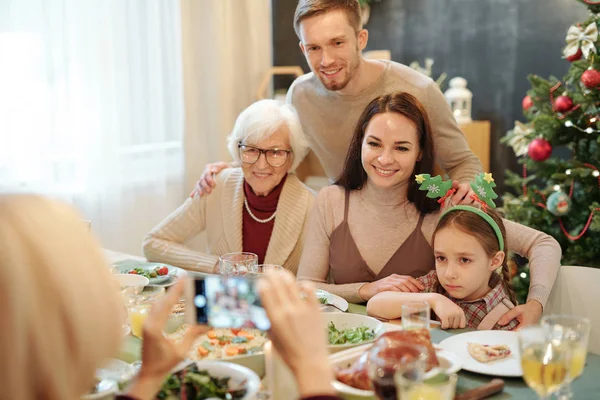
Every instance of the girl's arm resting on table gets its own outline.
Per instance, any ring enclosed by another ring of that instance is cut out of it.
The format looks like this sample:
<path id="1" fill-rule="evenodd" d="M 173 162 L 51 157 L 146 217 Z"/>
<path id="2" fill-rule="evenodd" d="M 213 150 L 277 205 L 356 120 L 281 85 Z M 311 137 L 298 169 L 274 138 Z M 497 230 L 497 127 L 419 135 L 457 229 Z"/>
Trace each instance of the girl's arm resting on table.
<path id="1" fill-rule="evenodd" d="M 368 301 L 367 306 L 367 311 L 368 315 L 387 319 L 394 319 L 401 318 L 402 314 L 402 305 L 408 302 L 420 301 L 424 301 L 429 303 L 433 311 L 444 296 L 437 293 L 414 293 L 392 292 L 383 292 L 378 294 L 377 294 Z"/>

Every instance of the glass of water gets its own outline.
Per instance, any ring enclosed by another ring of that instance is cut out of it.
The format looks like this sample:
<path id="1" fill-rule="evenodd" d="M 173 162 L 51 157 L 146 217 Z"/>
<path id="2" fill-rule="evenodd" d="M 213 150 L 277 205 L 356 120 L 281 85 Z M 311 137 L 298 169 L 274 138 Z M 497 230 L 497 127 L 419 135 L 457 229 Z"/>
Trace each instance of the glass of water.
<path id="1" fill-rule="evenodd" d="M 426 329 L 430 329 L 430 306 L 428 302 L 420 301 L 418 302 L 409 302 L 402 305 L 402 324 L 403 330 Z"/>
<path id="2" fill-rule="evenodd" d="M 219 273 L 222 275 L 245 275 L 249 273 L 257 273 L 258 257 L 256 254 L 247 252 L 235 252 L 233 253 L 229 253 L 222 255 L 219 259 Z"/>

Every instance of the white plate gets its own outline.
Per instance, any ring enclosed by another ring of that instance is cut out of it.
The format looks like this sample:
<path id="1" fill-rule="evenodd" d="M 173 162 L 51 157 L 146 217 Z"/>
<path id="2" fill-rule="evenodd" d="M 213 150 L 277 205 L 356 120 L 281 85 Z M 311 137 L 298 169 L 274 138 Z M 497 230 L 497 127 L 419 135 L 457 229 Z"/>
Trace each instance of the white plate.
<path id="1" fill-rule="evenodd" d="M 115 265 L 115 268 L 124 274 L 128 274 L 129 271 L 135 268 L 149 269 L 149 270 L 153 269 L 158 266 L 165 266 L 169 269 L 169 273 L 167 275 L 161 276 L 154 278 L 149 279 L 149 284 L 146 286 L 151 286 L 168 287 L 174 285 L 177 281 L 180 278 L 187 275 L 186 271 L 178 267 L 173 266 L 163 263 L 157 263 L 145 262 L 143 263 L 127 263 L 127 265 Z"/>
<path id="2" fill-rule="evenodd" d="M 455 354 L 444 349 L 439 348 L 434 345 L 440 366 L 431 370 L 426 374 L 426 378 L 432 377 L 441 372 L 448 374 L 456 373 L 462 368 L 462 360 Z M 364 353 L 369 350 L 372 344 L 368 344 L 356 347 L 330 355 L 329 360 L 333 368 L 339 367 L 344 368 L 348 367 Z M 338 391 L 343 398 L 360 399 L 375 399 L 373 391 L 357 389 L 347 385 L 335 379 L 332 383 L 333 387 Z"/>
<path id="3" fill-rule="evenodd" d="M 517 333 L 510 331 L 473 331 L 452 336 L 440 342 L 439 347 L 454 353 L 463 361 L 463 369 L 473 372 L 488 375 L 504 377 L 518 377 L 522 376 L 522 371 L 520 363 L 519 347 Z M 472 358 L 468 353 L 467 344 L 472 342 L 487 345 L 505 344 L 509 346 L 512 353 L 509 357 L 496 361 L 488 363 L 481 363 Z"/>
<path id="4" fill-rule="evenodd" d="M 322 297 L 327 299 L 327 303 L 332 304 L 339 309 L 345 313 L 348 309 L 348 303 L 346 300 L 339 296 L 320 289 L 316 289 L 315 293 L 318 298 Z M 321 304 L 322 309 L 334 308 L 325 304 Z"/>
<path id="5" fill-rule="evenodd" d="M 80 397 L 81 400 L 96 400 L 109 398 L 109 396 L 116 394 L 118 390 L 118 386 L 116 382 L 111 380 L 103 380 L 97 383 L 96 388 L 97 392 L 93 393 L 89 393 L 85 394 Z"/>

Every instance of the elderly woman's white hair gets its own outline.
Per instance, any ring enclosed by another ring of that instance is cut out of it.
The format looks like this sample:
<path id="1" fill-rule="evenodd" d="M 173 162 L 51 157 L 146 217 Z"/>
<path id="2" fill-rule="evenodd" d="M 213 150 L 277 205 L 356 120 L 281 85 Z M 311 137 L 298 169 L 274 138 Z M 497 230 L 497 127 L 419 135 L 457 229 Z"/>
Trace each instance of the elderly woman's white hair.
<path id="1" fill-rule="evenodd" d="M 34 195 L 0 195 L 0 319 L 2 326 L 0 333 L 0 397 L 23 400 L 43 399 L 48 400 L 74 400 L 93 387 L 95 371 L 107 358 L 117 355 L 122 337 L 121 329 L 125 316 L 124 305 L 118 293 L 118 285 L 113 281 L 101 249 L 78 215 L 65 204 Z"/>
<path id="2" fill-rule="evenodd" d="M 308 144 L 299 119 L 295 109 L 290 104 L 286 104 L 276 100 L 267 99 L 258 101 L 252 104 L 239 114 L 232 132 L 228 138 L 228 148 L 231 155 L 235 161 L 240 162 L 238 143 L 243 142 L 247 142 L 256 143 L 271 136 L 274 133 L 283 125 L 287 125 L 290 135 L 290 143 L 293 154 L 293 162 L 289 171 L 294 171 L 307 154 L 308 150 Z"/>

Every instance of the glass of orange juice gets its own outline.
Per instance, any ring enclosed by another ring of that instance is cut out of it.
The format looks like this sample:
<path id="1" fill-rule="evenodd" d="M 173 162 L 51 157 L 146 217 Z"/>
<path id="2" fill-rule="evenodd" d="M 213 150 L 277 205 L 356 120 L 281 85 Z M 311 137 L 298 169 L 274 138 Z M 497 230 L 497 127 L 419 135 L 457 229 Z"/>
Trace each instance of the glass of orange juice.
<path id="1" fill-rule="evenodd" d="M 584 369 L 586 359 L 588 343 L 591 329 L 590 320 L 586 318 L 574 315 L 547 315 L 542 318 L 541 323 L 549 329 L 550 335 L 552 340 L 563 344 L 570 347 L 571 351 L 571 359 L 567 376 L 563 385 L 557 393 L 558 398 L 562 400 L 571 399 L 573 395 L 571 387 L 571 382 L 582 374 Z"/>
<path id="2" fill-rule="evenodd" d="M 142 339 L 143 324 L 147 317 L 154 302 L 164 295 L 165 291 L 165 287 L 147 287 L 139 294 L 129 296 L 128 301 L 127 299 L 128 318 L 132 334 Z"/>

